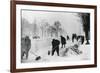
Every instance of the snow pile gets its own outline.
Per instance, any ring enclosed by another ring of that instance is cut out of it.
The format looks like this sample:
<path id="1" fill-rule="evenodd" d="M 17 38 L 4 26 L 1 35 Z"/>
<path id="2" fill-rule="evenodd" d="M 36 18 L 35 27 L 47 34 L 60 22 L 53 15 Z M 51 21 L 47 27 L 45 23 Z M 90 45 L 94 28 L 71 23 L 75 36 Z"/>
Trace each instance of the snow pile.
<path id="1" fill-rule="evenodd" d="M 31 37 L 31 41 L 32 45 L 31 48 L 29 52 L 29 56 L 27 60 L 25 59 L 21 62 L 23 63 L 27 63 L 34 62 L 32 63 L 37 62 L 54 62 L 69 61 L 74 61 L 85 60 L 89 60 L 90 58 L 90 45 L 86 45 L 84 44 L 79 46 L 78 49 L 81 53 L 82 54 L 76 54 L 73 50 L 68 47 L 70 47 L 77 43 L 77 42 L 72 43 L 69 39 L 69 41 L 67 41 L 66 48 L 61 48 L 61 44 L 59 47 L 60 47 L 59 52 L 60 50 L 60 56 L 57 56 L 57 54 L 55 51 L 54 56 L 51 56 L 51 52 L 52 48 L 51 41 L 50 39 L 32 39 Z M 35 61 L 36 57 L 40 56 L 41 56 L 41 59 L 40 60 L 36 60 Z M 50 51 L 50 55 L 48 55 L 48 51 Z M 64 55 L 65 50 L 67 50 L 65 54 Z"/>

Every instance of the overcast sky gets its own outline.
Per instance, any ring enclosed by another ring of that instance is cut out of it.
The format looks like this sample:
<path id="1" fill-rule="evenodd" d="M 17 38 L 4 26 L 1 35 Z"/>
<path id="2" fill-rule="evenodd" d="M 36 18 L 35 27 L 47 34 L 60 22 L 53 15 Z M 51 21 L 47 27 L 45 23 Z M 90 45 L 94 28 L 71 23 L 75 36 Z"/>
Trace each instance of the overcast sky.
<path id="1" fill-rule="evenodd" d="M 32 24 L 35 20 L 37 24 L 40 25 L 41 23 L 41 22 L 45 21 L 49 23 L 51 25 L 53 25 L 55 21 L 58 21 L 59 20 L 61 24 L 63 29 L 65 29 L 68 33 L 72 32 L 70 33 L 74 33 L 74 32 L 78 34 L 82 32 L 82 25 L 80 21 L 81 19 L 76 15 L 79 13 L 65 12 L 59 12 L 45 11 L 40 11 L 26 10 L 22 10 L 22 18 L 24 18 L 28 20 L 30 24 L 31 23 Z"/>

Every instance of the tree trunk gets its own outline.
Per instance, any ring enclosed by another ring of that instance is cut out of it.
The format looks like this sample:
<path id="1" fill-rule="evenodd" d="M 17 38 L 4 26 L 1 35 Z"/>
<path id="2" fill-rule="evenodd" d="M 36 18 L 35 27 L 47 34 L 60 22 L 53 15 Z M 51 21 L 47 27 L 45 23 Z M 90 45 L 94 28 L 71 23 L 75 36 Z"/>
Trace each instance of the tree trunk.
<path id="1" fill-rule="evenodd" d="M 89 41 L 89 31 L 85 31 L 86 43 L 86 44 L 90 44 Z"/>

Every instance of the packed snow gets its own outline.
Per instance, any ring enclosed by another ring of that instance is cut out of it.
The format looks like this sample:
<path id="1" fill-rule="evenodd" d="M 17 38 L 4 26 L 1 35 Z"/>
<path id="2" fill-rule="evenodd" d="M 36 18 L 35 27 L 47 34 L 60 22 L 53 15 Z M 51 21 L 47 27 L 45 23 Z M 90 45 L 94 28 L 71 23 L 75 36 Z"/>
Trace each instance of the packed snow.
<path id="1" fill-rule="evenodd" d="M 82 53 L 78 54 L 77 54 L 72 50 L 69 48 L 75 44 L 79 43 L 77 42 L 76 40 L 73 44 L 71 40 L 67 40 L 66 43 L 67 41 L 66 48 L 61 48 L 61 43 L 59 47 L 60 47 L 59 52 L 60 52 L 60 56 L 57 56 L 57 55 L 56 51 L 52 57 L 51 52 L 52 49 L 51 40 L 52 42 L 51 38 L 45 39 L 35 39 L 31 38 L 31 43 L 32 45 L 30 50 L 29 53 L 28 59 L 24 58 L 22 61 L 22 63 L 27 63 L 34 62 L 32 63 L 37 62 L 59 62 L 63 61 L 61 62 L 66 61 L 76 61 L 85 60 L 89 60 L 90 58 L 90 45 L 86 45 L 84 41 L 84 44 L 81 45 L 80 43 L 78 50 Z M 66 55 L 63 55 L 65 50 L 66 50 L 67 47 L 68 50 L 69 51 L 64 54 Z M 38 60 L 35 59 L 39 56 L 42 57 Z M 48 55 L 48 51 L 50 51 L 50 55 Z"/>

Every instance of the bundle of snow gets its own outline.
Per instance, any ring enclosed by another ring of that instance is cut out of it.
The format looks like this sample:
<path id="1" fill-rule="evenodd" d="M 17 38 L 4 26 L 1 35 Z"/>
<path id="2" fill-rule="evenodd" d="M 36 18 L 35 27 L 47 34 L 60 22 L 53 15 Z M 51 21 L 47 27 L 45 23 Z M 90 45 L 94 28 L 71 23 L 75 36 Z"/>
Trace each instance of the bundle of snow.
<path id="1" fill-rule="evenodd" d="M 78 44 L 74 44 L 74 45 L 67 48 L 63 51 L 63 56 L 65 56 L 67 52 L 68 53 L 70 50 L 71 54 L 73 53 L 77 55 L 81 54 L 83 52 L 78 49 L 79 47 L 79 45 Z"/>

